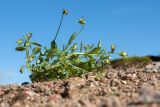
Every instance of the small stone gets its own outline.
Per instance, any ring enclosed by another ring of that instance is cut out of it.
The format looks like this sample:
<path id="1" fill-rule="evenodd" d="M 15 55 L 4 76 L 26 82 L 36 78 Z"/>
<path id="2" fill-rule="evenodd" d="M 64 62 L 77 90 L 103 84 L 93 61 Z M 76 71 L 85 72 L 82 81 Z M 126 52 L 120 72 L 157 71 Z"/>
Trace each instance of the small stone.
<path id="1" fill-rule="evenodd" d="M 0 95 L 3 95 L 5 92 L 2 90 L 0 90 Z"/>
<path id="2" fill-rule="evenodd" d="M 124 107 L 121 102 L 119 98 L 117 97 L 110 97 L 108 102 L 108 106 L 106 107 Z"/>
<path id="3" fill-rule="evenodd" d="M 121 80 L 122 84 L 126 85 L 128 83 L 126 81 L 122 81 Z"/>
<path id="4" fill-rule="evenodd" d="M 14 107 L 20 107 L 22 105 L 20 101 L 17 101 L 14 103 Z"/>
<path id="5" fill-rule="evenodd" d="M 31 91 L 26 91 L 23 93 L 27 96 L 34 96 L 35 94 L 35 92 Z"/>
<path id="6" fill-rule="evenodd" d="M 111 87 L 111 93 L 112 91 L 117 92 L 118 90 L 118 88 L 116 87 Z"/>
<path id="7" fill-rule="evenodd" d="M 10 107 L 8 103 L 4 102 L 3 101 L 0 105 L 0 107 Z"/>
<path id="8" fill-rule="evenodd" d="M 144 87 L 142 88 L 141 88 L 139 93 L 140 95 L 140 102 L 147 103 L 145 102 L 150 103 L 160 103 L 160 91 L 153 90 L 155 89 L 152 87 Z"/>
<path id="9" fill-rule="evenodd" d="M 132 74 L 127 74 L 127 78 L 128 80 L 132 80 Z"/>
<path id="10" fill-rule="evenodd" d="M 155 67 L 155 68 L 159 73 L 160 71 L 160 63 L 157 63 Z"/>
<path id="11" fill-rule="evenodd" d="M 117 73 L 109 72 L 106 74 L 107 79 L 108 78 L 109 79 L 117 77 Z"/>
<path id="12" fill-rule="evenodd" d="M 136 78 L 137 74 L 135 72 L 132 76 L 132 80 L 134 80 Z"/>
<path id="13" fill-rule="evenodd" d="M 150 64 L 145 67 L 145 72 L 152 72 L 157 73 L 155 72 L 160 72 L 160 63 L 156 63 L 154 64 Z"/>
<path id="14" fill-rule="evenodd" d="M 115 79 L 112 79 L 110 83 L 111 86 L 116 87 L 120 86 L 120 84 L 121 84 L 119 80 Z"/>

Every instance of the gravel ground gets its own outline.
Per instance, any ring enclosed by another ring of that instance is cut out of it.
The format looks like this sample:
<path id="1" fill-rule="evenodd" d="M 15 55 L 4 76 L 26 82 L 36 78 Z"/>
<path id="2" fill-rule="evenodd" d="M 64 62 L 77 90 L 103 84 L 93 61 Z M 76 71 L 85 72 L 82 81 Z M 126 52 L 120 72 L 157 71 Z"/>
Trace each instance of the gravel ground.
<path id="1" fill-rule="evenodd" d="M 151 69 L 148 73 L 148 69 L 155 67 L 159 68 L 157 67 L 160 62 L 155 62 L 144 67 L 142 68 L 129 67 L 131 68 L 122 69 L 114 68 L 116 69 L 109 68 L 104 70 L 105 73 L 100 80 L 97 80 L 95 76 L 91 73 L 82 76 L 82 78 L 76 77 L 64 80 L 59 80 L 47 82 L 39 83 L 35 83 L 23 85 L 13 85 L 15 84 L 10 85 L 0 86 L 0 107 L 12 107 L 10 106 L 17 107 L 160 107 L 160 73 L 157 71 L 153 73 Z"/>

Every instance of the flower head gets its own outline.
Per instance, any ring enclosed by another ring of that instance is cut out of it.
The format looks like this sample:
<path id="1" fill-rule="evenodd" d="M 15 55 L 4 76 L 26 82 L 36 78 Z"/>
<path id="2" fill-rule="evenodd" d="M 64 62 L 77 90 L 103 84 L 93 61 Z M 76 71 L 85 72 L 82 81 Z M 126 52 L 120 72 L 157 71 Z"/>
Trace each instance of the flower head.
<path id="1" fill-rule="evenodd" d="M 78 23 L 81 23 L 79 24 L 84 25 L 86 23 L 84 19 L 85 18 L 81 18 Z"/>
<path id="2" fill-rule="evenodd" d="M 63 14 L 67 15 L 68 14 L 68 10 L 64 9 L 63 12 Z"/>

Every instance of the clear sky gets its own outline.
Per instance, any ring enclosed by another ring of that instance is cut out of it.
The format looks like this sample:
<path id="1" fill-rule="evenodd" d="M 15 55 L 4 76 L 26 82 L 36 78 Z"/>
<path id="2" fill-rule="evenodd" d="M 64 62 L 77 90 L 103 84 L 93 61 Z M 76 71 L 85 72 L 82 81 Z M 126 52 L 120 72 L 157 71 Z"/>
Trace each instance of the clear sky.
<path id="1" fill-rule="evenodd" d="M 60 45 L 66 42 L 72 33 L 79 30 L 80 26 L 76 21 L 83 16 L 86 21 L 86 25 L 84 30 L 81 34 L 76 40 L 77 42 L 82 41 L 89 44 L 96 43 L 100 40 L 102 41 L 103 47 L 108 49 L 111 43 L 117 44 L 119 50 L 123 50 L 127 51 L 130 56 L 139 55 L 137 56 L 150 55 L 159 55 L 160 51 L 160 47 L 159 43 L 160 37 L 160 0 L 0 0 L 0 50 L 1 48 L 0 57 L 0 84 L 6 84 L 19 83 L 29 81 L 29 72 L 26 70 L 24 74 L 20 74 L 19 69 L 21 65 L 25 64 L 25 54 L 15 51 L 16 44 L 16 40 L 20 38 L 28 32 L 33 32 L 33 40 L 37 41 L 45 45 L 49 45 L 51 40 L 52 40 L 57 29 L 58 24 L 60 20 L 61 13 L 64 8 L 69 10 L 69 15 L 65 17 L 65 19 L 59 36 L 57 39 L 58 44 Z"/>

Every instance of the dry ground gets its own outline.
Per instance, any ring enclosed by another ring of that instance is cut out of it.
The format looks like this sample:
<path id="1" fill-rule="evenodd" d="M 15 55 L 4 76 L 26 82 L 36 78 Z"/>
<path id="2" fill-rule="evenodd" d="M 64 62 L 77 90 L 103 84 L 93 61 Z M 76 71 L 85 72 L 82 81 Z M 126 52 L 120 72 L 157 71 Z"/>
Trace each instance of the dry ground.
<path id="1" fill-rule="evenodd" d="M 116 68 L 109 67 L 105 69 L 103 75 L 99 81 L 94 74 L 90 73 L 82 76 L 81 78 L 77 77 L 72 78 L 64 80 L 59 80 L 47 82 L 39 83 L 35 83 L 24 85 L 17 85 L 11 84 L 13 85 L 0 86 L 0 107 L 12 107 L 10 106 L 17 107 L 160 107 L 160 73 L 151 73 L 153 72 L 146 73 L 145 66 L 140 68 L 133 66 L 128 67 Z M 160 62 L 154 62 L 155 64 Z"/>

